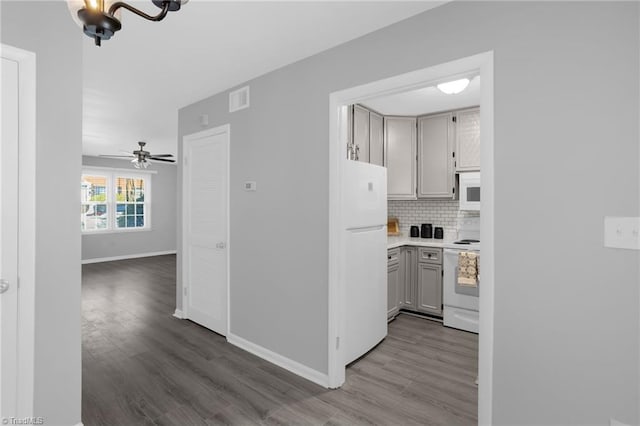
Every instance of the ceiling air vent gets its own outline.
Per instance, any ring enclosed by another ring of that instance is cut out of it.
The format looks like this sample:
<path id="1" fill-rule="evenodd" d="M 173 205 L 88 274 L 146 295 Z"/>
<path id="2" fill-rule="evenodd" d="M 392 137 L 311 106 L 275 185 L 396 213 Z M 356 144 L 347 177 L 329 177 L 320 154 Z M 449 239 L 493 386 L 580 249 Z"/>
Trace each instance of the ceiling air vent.
<path id="1" fill-rule="evenodd" d="M 250 97 L 249 86 L 246 86 L 237 90 L 230 92 L 229 97 L 229 112 L 233 112 L 244 109 L 249 107 L 250 103 Z"/>

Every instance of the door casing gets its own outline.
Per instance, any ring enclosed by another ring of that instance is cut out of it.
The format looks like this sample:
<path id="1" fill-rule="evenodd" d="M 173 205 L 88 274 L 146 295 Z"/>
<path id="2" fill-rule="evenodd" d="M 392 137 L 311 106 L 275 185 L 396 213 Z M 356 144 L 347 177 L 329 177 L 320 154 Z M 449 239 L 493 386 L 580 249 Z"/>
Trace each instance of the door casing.
<path id="1" fill-rule="evenodd" d="M 341 197 L 342 182 L 344 178 L 343 165 L 346 160 L 347 106 L 378 97 L 431 86 L 440 82 L 477 71 L 481 79 L 481 93 L 480 100 L 482 129 L 481 136 L 481 156 L 483 180 L 482 189 L 482 221 L 481 225 L 483 290 L 480 300 L 478 424 L 492 424 L 493 387 L 494 309 L 494 278 L 495 274 L 494 233 L 494 88 L 493 50 L 474 55 L 332 93 L 329 99 L 330 134 L 329 159 L 329 276 L 328 295 L 328 377 L 330 389 L 339 387 L 345 382 L 345 365 L 339 337 L 344 336 L 346 272 L 348 266 L 344 250 L 345 244 L 342 230 L 344 221 Z"/>
<path id="2" fill-rule="evenodd" d="M 18 210 L 19 214 L 18 235 L 18 285 L 19 289 L 18 308 L 18 354 L 17 377 L 18 382 L 17 395 L 17 417 L 32 417 L 34 408 L 35 300 L 35 272 L 36 268 L 35 255 L 36 229 L 35 225 L 36 199 L 36 57 L 35 53 L 4 44 L 0 44 L 0 56 L 18 63 L 18 77 L 19 81 L 18 94 L 19 101 L 18 146 Z"/>

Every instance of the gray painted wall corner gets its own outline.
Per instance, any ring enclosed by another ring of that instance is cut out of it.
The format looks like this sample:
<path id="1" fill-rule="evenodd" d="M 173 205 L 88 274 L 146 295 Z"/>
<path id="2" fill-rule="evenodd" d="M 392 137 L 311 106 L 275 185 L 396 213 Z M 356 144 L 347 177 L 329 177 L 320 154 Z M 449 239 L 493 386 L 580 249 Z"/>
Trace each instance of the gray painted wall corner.
<path id="1" fill-rule="evenodd" d="M 80 262 L 80 230 L 78 224 L 78 180 L 81 168 L 82 136 L 82 35 L 71 19 L 65 2 L 21 2 L 1 1 L 2 17 L 0 37 L 3 43 L 36 53 L 36 73 L 37 119 L 36 139 L 37 185 L 36 202 L 35 374 L 34 415 L 44 417 L 47 425 L 72 425 L 81 422 L 81 391 Z"/>
<path id="2" fill-rule="evenodd" d="M 211 127 L 231 123 L 231 228 L 232 332 L 320 371 L 326 371 L 328 184 L 328 97 L 331 92 L 490 50 L 495 53 L 495 245 L 496 253 L 494 375 L 494 424 L 606 424 L 610 416 L 633 425 L 639 421 L 638 255 L 603 248 L 601 226 L 604 215 L 639 215 L 638 104 L 639 45 L 638 4 L 620 2 L 453 2 L 250 81 L 252 107 L 234 114 L 227 113 L 227 91 L 179 110 L 179 137 L 201 130 L 197 118 L 205 113 L 212 117 Z M 276 217 L 294 231 L 288 234 L 264 226 Z M 254 179 L 262 189 L 252 195 L 241 191 L 241 182 Z M 304 247 L 299 246 L 298 232 L 306 230 Z"/>

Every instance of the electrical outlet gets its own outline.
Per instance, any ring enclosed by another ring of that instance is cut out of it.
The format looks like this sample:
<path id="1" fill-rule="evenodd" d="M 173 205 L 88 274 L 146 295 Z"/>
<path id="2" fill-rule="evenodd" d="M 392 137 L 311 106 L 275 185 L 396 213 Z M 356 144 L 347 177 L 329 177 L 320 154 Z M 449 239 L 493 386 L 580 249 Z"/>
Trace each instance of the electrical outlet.
<path id="1" fill-rule="evenodd" d="M 636 250 L 640 250 L 640 217 L 605 217 L 604 222 L 604 246 L 610 248 L 616 248 Z"/>
<path id="2" fill-rule="evenodd" d="M 244 183 L 244 190 L 246 191 L 253 192 L 257 190 L 257 183 L 254 181 L 248 181 Z"/>

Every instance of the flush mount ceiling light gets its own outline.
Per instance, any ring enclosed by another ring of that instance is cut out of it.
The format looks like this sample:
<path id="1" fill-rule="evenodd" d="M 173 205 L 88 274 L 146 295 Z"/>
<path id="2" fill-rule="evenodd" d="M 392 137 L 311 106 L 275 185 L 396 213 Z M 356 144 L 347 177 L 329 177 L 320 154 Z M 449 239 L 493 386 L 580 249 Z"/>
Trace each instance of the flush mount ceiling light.
<path id="1" fill-rule="evenodd" d="M 82 26 L 85 34 L 95 40 L 95 45 L 100 46 L 102 40 L 109 40 L 122 26 L 120 19 L 120 8 L 125 9 L 141 17 L 151 21 L 161 21 L 171 11 L 177 11 L 189 0 L 152 0 L 153 4 L 162 9 L 157 16 L 149 15 L 130 5 L 122 1 L 102 0 L 67 0 L 68 6 L 76 22 Z"/>
<path id="2" fill-rule="evenodd" d="M 470 82 L 470 78 L 465 78 L 447 82 L 438 84 L 436 87 L 442 92 L 446 94 L 457 94 L 465 90 L 468 86 Z"/>

